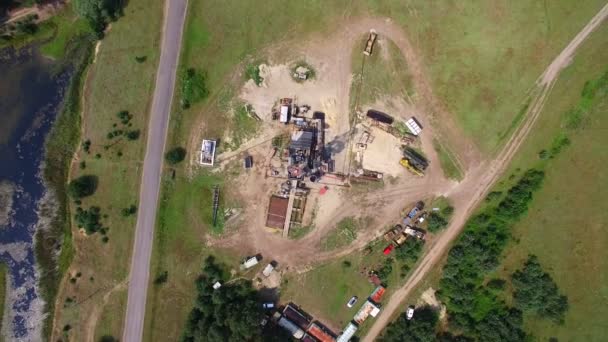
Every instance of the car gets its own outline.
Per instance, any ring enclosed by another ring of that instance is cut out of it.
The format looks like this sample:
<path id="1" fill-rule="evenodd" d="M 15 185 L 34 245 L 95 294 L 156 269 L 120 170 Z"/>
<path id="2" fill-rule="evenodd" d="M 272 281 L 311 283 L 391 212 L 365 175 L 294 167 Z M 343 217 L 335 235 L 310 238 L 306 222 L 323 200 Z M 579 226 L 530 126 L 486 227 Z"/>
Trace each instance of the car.
<path id="1" fill-rule="evenodd" d="M 356 296 L 352 296 L 354 297 L 351 297 L 347 304 L 347 306 L 348 308 L 352 308 L 356 303 L 358 299 L 358 297 Z"/>
<path id="2" fill-rule="evenodd" d="M 407 320 L 411 320 L 412 319 L 414 315 L 415 308 L 413 305 L 409 305 L 406 312 L 406 316 Z"/>
<path id="3" fill-rule="evenodd" d="M 266 302 L 268 303 L 263 303 L 262 306 L 264 309 L 273 309 L 275 306 L 275 304 L 271 302 Z"/>

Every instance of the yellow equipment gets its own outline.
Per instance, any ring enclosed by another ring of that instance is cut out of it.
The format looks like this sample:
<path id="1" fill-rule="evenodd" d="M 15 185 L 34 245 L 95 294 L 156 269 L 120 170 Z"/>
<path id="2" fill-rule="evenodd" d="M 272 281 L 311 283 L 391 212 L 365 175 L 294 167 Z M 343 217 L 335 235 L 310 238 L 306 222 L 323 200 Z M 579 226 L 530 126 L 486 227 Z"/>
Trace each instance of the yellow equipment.
<path id="1" fill-rule="evenodd" d="M 405 158 L 402 158 L 399 163 L 406 168 L 411 172 L 419 176 L 423 176 L 424 174 L 419 170 L 410 164 L 409 160 Z"/>

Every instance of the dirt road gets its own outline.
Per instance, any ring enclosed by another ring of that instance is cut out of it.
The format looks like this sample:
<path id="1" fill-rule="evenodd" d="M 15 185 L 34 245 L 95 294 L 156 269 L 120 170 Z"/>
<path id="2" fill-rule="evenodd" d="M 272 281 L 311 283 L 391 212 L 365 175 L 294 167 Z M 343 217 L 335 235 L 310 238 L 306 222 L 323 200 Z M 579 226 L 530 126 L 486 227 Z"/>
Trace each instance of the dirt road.
<path id="1" fill-rule="evenodd" d="M 402 307 L 401 303 L 424 277 L 432 267 L 436 265 L 451 243 L 460 233 L 467 219 L 500 175 L 525 139 L 541 112 L 548 95 L 552 89 L 561 71 L 568 65 L 577 49 L 593 30 L 597 28 L 608 15 L 608 3 L 592 19 L 574 38 L 558 56 L 552 62 L 537 81 L 536 88 L 533 92 L 532 104 L 526 114 L 525 119 L 496 159 L 479 167 L 466 178 L 471 181 L 464 182 L 454 190 L 453 196 L 460 197 L 460 202 L 466 202 L 466 206 L 457 208 L 453 220 L 445 232 L 428 251 L 405 285 L 393 294 L 363 341 L 374 341 L 390 321 L 393 314 Z M 471 191 L 466 191 L 465 185 L 471 187 Z"/>
<path id="2" fill-rule="evenodd" d="M 161 53 L 157 74 L 148 131 L 147 145 L 140 188 L 139 206 L 129 281 L 127 307 L 122 341 L 129 342 L 138 342 L 142 340 L 147 292 L 149 280 L 149 267 L 151 255 L 163 159 L 163 155 L 173 95 L 187 5 L 187 0 L 165 1 L 164 24 L 162 36 Z"/>

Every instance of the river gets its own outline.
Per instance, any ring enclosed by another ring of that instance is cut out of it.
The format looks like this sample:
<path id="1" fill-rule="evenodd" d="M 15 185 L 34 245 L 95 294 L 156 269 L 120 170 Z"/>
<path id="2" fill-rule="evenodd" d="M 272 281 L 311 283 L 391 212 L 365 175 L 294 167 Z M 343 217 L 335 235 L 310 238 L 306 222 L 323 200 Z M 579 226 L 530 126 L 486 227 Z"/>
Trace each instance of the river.
<path id="1" fill-rule="evenodd" d="M 18 51 L 0 51 L 0 261 L 7 265 L 9 282 L 5 306 L 2 332 L 6 340 L 33 341 L 41 341 L 45 303 L 40 297 L 38 288 L 39 274 L 36 264 L 33 240 L 36 231 L 49 221 L 49 217 L 40 217 L 39 212 L 54 212 L 52 202 L 53 195 L 48 193 L 42 178 L 42 167 L 44 160 L 44 142 L 56 117 L 69 80 L 71 71 L 66 68 L 60 71 L 55 63 L 41 56 L 35 48 Z"/>

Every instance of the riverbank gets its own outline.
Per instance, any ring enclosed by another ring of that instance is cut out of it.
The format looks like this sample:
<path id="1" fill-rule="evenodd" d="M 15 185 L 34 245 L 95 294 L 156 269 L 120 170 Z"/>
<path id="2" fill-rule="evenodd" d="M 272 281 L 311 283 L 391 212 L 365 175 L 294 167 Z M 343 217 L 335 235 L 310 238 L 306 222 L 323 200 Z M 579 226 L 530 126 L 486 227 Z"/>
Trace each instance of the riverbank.
<path id="1" fill-rule="evenodd" d="M 83 87 L 87 68 L 92 59 L 96 39 L 93 34 L 74 37 L 68 45 L 67 53 L 64 58 L 64 63 L 69 63 L 74 71 L 65 95 L 61 111 L 58 115 L 46 142 L 45 157 L 45 164 L 43 168 L 43 177 L 48 191 L 52 192 L 56 205 L 56 212 L 47 229 L 39 229 L 36 234 L 36 257 L 40 270 L 40 288 L 41 294 L 47 304 L 45 310 L 48 315 L 44 325 L 43 336 L 50 336 L 52 330 L 53 316 L 56 298 L 61 282 L 71 263 L 74 253 L 72 242 L 71 214 L 69 208 L 66 186 L 69 180 L 69 172 L 73 158 L 80 140 L 81 122 L 81 94 Z"/>

